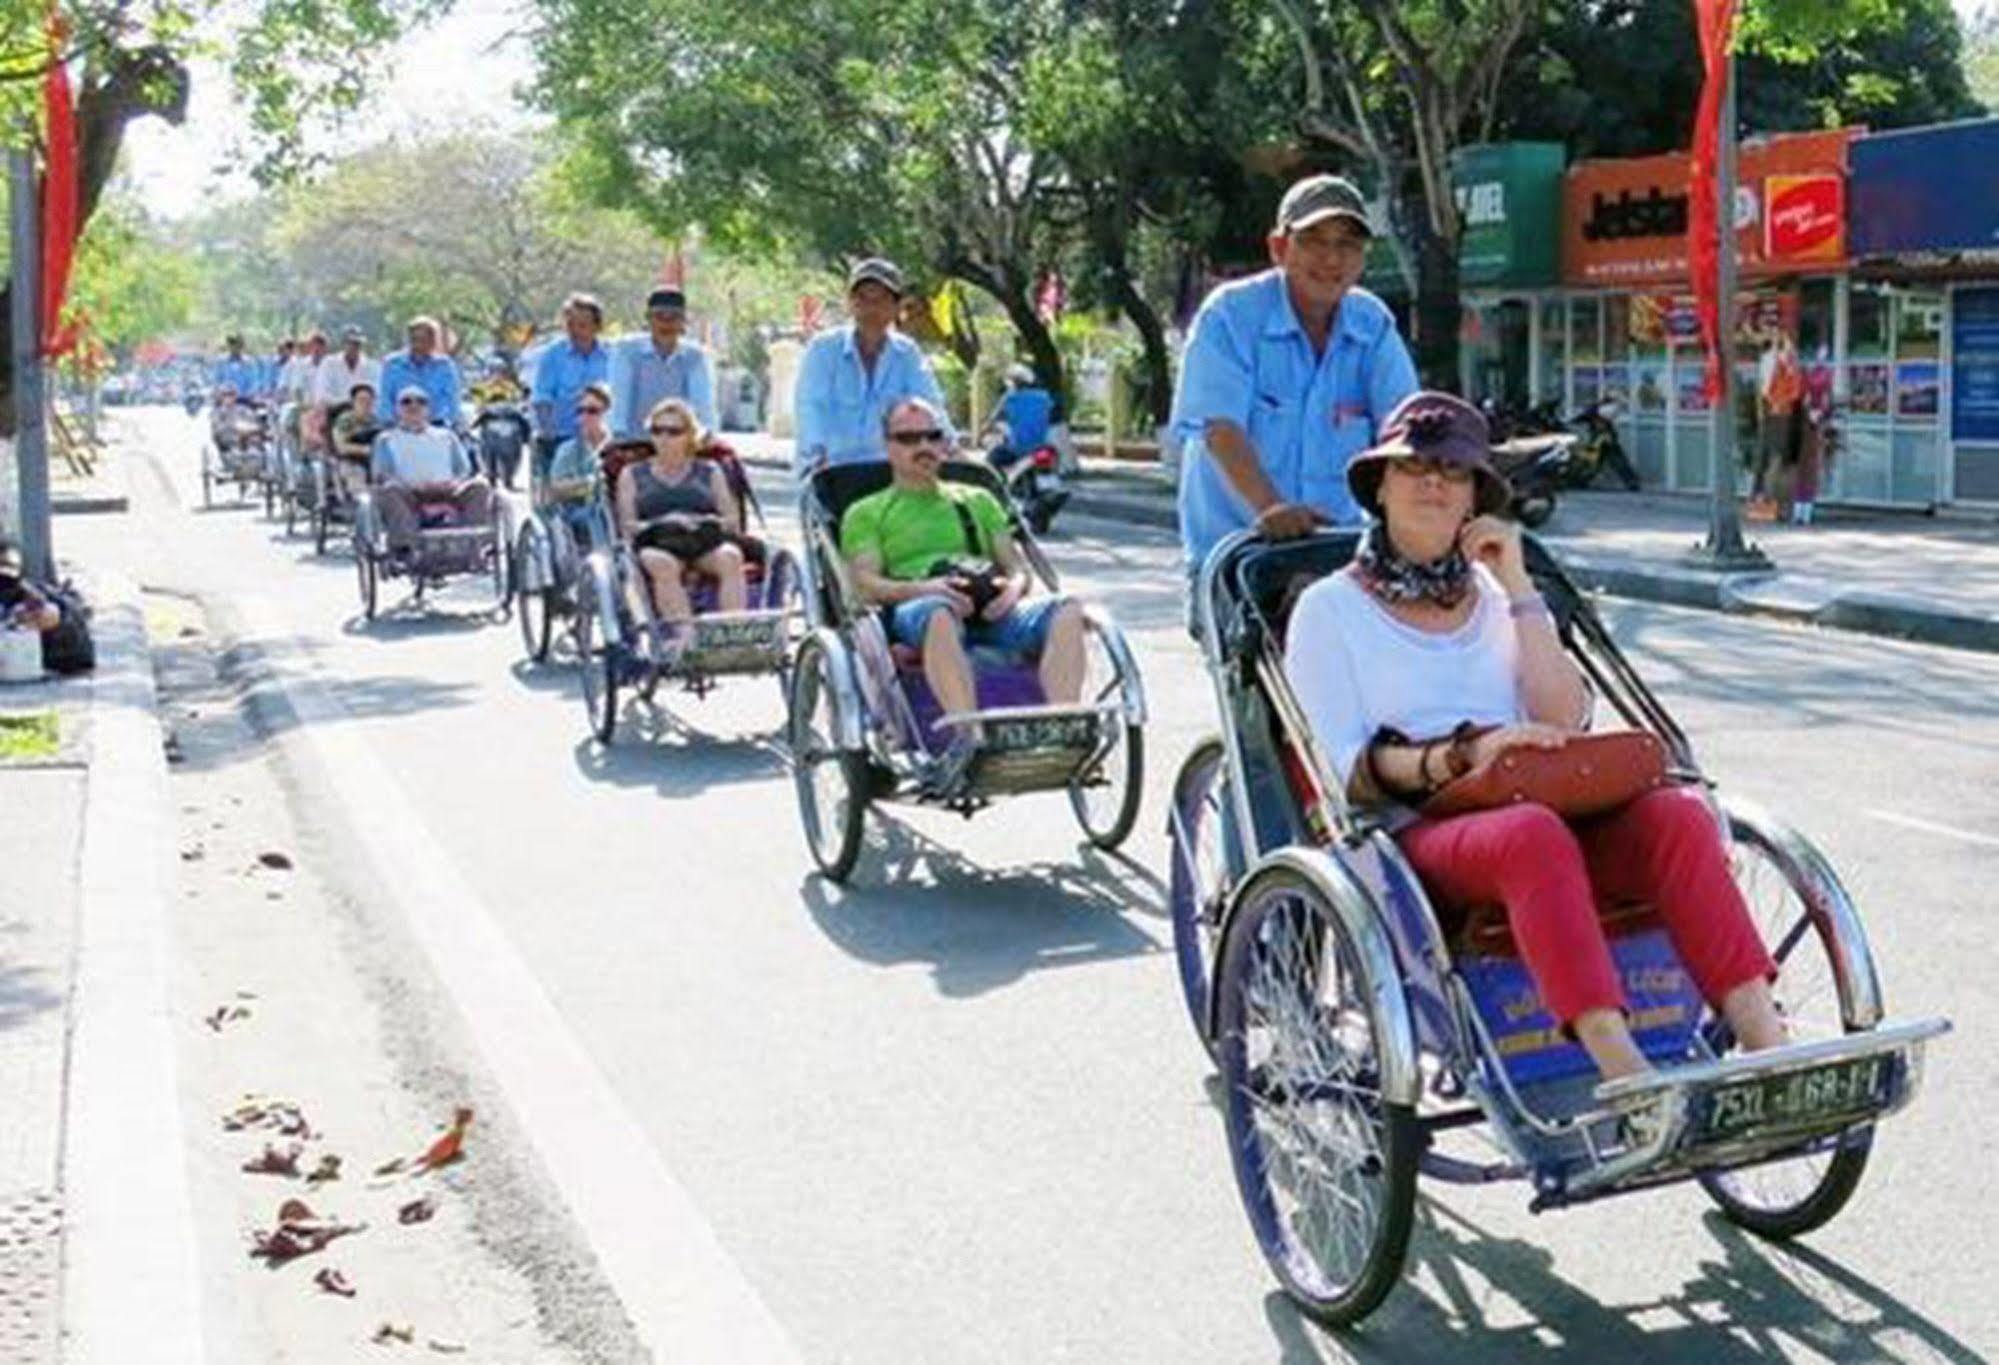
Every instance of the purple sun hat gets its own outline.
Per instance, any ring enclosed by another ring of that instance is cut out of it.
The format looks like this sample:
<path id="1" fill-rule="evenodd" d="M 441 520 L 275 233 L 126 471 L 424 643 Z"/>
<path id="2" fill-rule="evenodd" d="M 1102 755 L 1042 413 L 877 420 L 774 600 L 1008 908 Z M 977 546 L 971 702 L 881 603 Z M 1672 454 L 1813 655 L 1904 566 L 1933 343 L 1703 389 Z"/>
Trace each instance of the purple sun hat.
<path id="1" fill-rule="evenodd" d="M 1380 517 L 1379 488 L 1389 460 L 1407 457 L 1427 458 L 1472 469 L 1476 480 L 1475 510 L 1481 514 L 1494 514 L 1506 508 L 1511 494 L 1510 485 L 1492 464 L 1490 430 L 1485 417 L 1476 407 L 1453 395 L 1437 391 L 1419 391 L 1396 405 L 1383 424 L 1377 444 L 1354 457 L 1347 469 L 1349 487 L 1358 504 L 1376 517 Z"/>

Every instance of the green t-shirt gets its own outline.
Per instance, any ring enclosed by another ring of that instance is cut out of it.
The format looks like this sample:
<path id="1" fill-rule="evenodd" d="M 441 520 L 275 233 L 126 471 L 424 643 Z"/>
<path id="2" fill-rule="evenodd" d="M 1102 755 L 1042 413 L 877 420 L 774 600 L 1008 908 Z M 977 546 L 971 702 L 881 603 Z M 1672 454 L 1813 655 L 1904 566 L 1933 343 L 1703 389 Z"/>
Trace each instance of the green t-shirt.
<path id="1" fill-rule="evenodd" d="M 850 559 L 869 552 L 878 558 L 884 574 L 892 580 L 924 579 L 939 560 L 990 562 L 992 545 L 1008 532 L 1006 512 L 986 489 L 944 482 L 932 493 L 891 487 L 862 499 L 846 509 L 841 526 L 841 550 Z M 978 534 L 978 549 L 968 549 L 963 524 L 954 504 L 962 504 L 970 513 Z"/>

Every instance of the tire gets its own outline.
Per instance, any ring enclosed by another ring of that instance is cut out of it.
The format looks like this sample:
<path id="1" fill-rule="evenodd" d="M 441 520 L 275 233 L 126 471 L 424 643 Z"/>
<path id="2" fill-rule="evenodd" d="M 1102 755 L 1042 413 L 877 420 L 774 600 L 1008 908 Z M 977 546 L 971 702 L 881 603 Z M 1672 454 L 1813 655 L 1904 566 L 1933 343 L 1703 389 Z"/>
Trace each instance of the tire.
<path id="1" fill-rule="evenodd" d="M 1521 523 L 1531 529 L 1539 528 L 1550 520 L 1556 508 L 1556 501 L 1552 496 L 1542 497 L 1530 496 L 1520 499 L 1517 505 L 1517 515 Z"/>
<path id="2" fill-rule="evenodd" d="M 1143 794 L 1144 748 L 1142 727 L 1126 723 L 1103 762 L 1104 784 L 1090 787 L 1072 781 L 1068 796 L 1079 824 L 1092 846 L 1106 852 L 1115 851 L 1129 836 L 1137 820 Z"/>
<path id="3" fill-rule="evenodd" d="M 579 606 L 572 623 L 582 695 L 591 734 L 607 748 L 613 741 L 616 727 L 619 683 L 616 665 L 609 649 L 598 641 L 598 627 L 593 602 L 582 602 Z"/>
<path id="4" fill-rule="evenodd" d="M 1043 502 L 1037 502 L 1031 505 L 1024 515 L 1029 527 L 1036 536 L 1045 536 L 1052 526 L 1054 508 Z"/>
<path id="5" fill-rule="evenodd" d="M 357 544 L 356 561 L 360 598 L 365 620 L 373 621 L 377 613 L 379 590 L 379 571 L 374 557 L 365 546 Z"/>
<path id="6" fill-rule="evenodd" d="M 510 546 L 505 535 L 505 514 L 496 495 L 491 532 L 487 547 L 494 594 L 494 612 L 503 618 L 513 606 L 514 561 Z"/>
<path id="7" fill-rule="evenodd" d="M 1230 878 L 1222 832 L 1222 802 L 1227 799 L 1224 746 L 1220 738 L 1211 736 L 1197 744 L 1182 766 L 1174 783 L 1169 831 L 1169 905 L 1177 964 L 1185 1003 L 1202 1044 L 1213 1052 L 1209 1010 L 1215 964 Z"/>
<path id="8" fill-rule="evenodd" d="M 531 551 L 528 529 L 525 525 L 514 546 L 513 580 L 515 589 L 515 611 L 525 653 L 530 663 L 539 664 L 547 660 L 552 641 L 553 613 L 551 607 L 554 590 L 550 588 L 530 589 L 528 585 L 527 558 Z"/>
<path id="9" fill-rule="evenodd" d="M 275 481 L 269 474 L 267 469 L 265 477 L 261 480 L 264 510 L 266 520 L 274 519 L 276 512 L 276 486 Z"/>
<path id="10" fill-rule="evenodd" d="M 1832 968 L 1833 946 L 1806 917 L 1803 878 L 1759 830 L 1739 820 L 1733 822 L 1735 875 L 1761 936 L 1778 960 L 1779 975 L 1772 989 L 1789 1025 L 1800 1037 L 1836 1037 L 1851 1031 L 1842 1017 Z M 1759 1236 L 1780 1241 L 1804 1235 L 1826 1224 L 1844 1208 L 1858 1186 L 1871 1153 L 1872 1125 L 1851 1130 L 1835 1149 L 1733 1171 L 1702 1172 L 1700 1183 L 1728 1220 Z M 1708 1032 L 1715 1037 L 1715 1021 L 1710 1018 Z"/>
<path id="11" fill-rule="evenodd" d="M 327 548 L 330 528 L 330 509 L 327 498 L 323 493 L 313 509 L 312 528 L 315 556 L 324 556 Z"/>
<path id="12" fill-rule="evenodd" d="M 202 505 L 205 510 L 212 509 L 213 502 L 214 476 L 205 457 L 201 469 L 202 495 Z"/>
<path id="13" fill-rule="evenodd" d="M 837 748 L 837 695 L 831 686 L 832 664 L 822 641 L 810 636 L 801 647 L 793 668 L 787 731 L 803 830 L 815 863 L 830 881 L 843 884 L 851 875 L 860 853 L 870 782 L 864 754 Z"/>
<path id="14" fill-rule="evenodd" d="M 1292 868 L 1279 865 L 1254 875 L 1225 931 L 1217 977 L 1219 1024 L 1216 1046 L 1225 1087 L 1224 1112 L 1240 1195 L 1266 1260 L 1285 1290 L 1306 1314 L 1329 1329 L 1350 1326 L 1375 1309 L 1400 1279 L 1411 1229 L 1418 1150 L 1414 1110 L 1380 1095 L 1381 1048 L 1387 1025 L 1370 1006 L 1376 984 L 1318 885 Z M 1310 1150 L 1301 1157 L 1283 1149 L 1303 1135 Z"/>

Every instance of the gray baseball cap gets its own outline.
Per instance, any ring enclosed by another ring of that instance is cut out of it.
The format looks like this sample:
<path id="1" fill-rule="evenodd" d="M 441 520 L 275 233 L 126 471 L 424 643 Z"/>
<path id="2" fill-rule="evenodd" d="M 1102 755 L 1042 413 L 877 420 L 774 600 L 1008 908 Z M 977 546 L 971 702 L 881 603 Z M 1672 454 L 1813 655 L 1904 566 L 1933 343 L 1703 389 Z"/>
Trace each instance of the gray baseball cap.
<path id="1" fill-rule="evenodd" d="M 906 291 L 902 272 L 895 264 L 885 258 L 871 257 L 857 262 L 850 271 L 847 284 L 849 294 L 863 283 L 873 282 L 881 285 L 900 298 Z"/>
<path id="2" fill-rule="evenodd" d="M 1286 192 L 1278 209 L 1276 231 L 1289 235 L 1329 218 L 1346 217 L 1369 236 L 1374 235 L 1364 200 L 1356 186 L 1348 179 L 1328 174 L 1317 174 L 1297 181 Z"/>

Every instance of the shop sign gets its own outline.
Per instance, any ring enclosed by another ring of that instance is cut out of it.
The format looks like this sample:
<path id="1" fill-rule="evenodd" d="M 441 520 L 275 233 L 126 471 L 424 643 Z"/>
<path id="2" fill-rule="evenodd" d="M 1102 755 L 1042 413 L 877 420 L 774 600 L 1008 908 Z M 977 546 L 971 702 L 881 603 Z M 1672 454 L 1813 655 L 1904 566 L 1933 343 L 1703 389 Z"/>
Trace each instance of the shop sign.
<path id="1" fill-rule="evenodd" d="M 1651 157 L 1580 162 L 1569 169 L 1564 186 L 1561 278 L 1572 287 L 1682 283 L 1688 277 L 1689 155 L 1674 153 Z M 1836 265 L 1844 260 L 1843 186 L 1850 129 L 1756 138 L 1742 144 L 1733 214 L 1741 269 L 1750 275 L 1811 265 Z M 1775 209 L 1784 210 L 1781 224 L 1773 219 Z"/>
<path id="2" fill-rule="evenodd" d="M 1959 255 L 1967 265 L 1999 248 L 1999 176 L 1990 172 L 1999 162 L 1999 119 L 1985 119 L 1859 138 L 1852 147 L 1851 234 L 1853 255 L 1860 258 L 1906 258 L 1922 264 L 1945 265 Z"/>
<path id="3" fill-rule="evenodd" d="M 1561 144 L 1543 143 L 1479 144 L 1459 149 L 1451 161 L 1454 194 L 1461 221 L 1459 260 L 1460 283 L 1467 288 L 1539 288 L 1555 284 L 1558 278 L 1558 220 L 1566 152 Z M 1363 282 L 1382 293 L 1406 292 L 1392 244 L 1381 234 L 1371 246 Z"/>
<path id="4" fill-rule="evenodd" d="M 1961 288 L 1953 294 L 1951 406 L 1953 439 L 1962 442 L 1999 442 L 1999 287 Z"/>
<path id="5" fill-rule="evenodd" d="M 1790 175 L 1772 175 L 1765 180 L 1765 257 L 1774 263 L 1839 261 L 1844 255 L 1844 185 L 1840 176 L 1824 174 Z"/>
<path id="6" fill-rule="evenodd" d="M 1699 341 L 1699 315 L 1694 297 L 1662 294 L 1636 294 L 1631 297 L 1628 326 L 1632 343 L 1649 349 L 1667 345 L 1693 345 Z M 1779 293 L 1741 293 L 1736 297 L 1736 338 L 1738 345 L 1760 345 L 1780 330 L 1796 337 L 1799 306 L 1795 295 Z"/>

